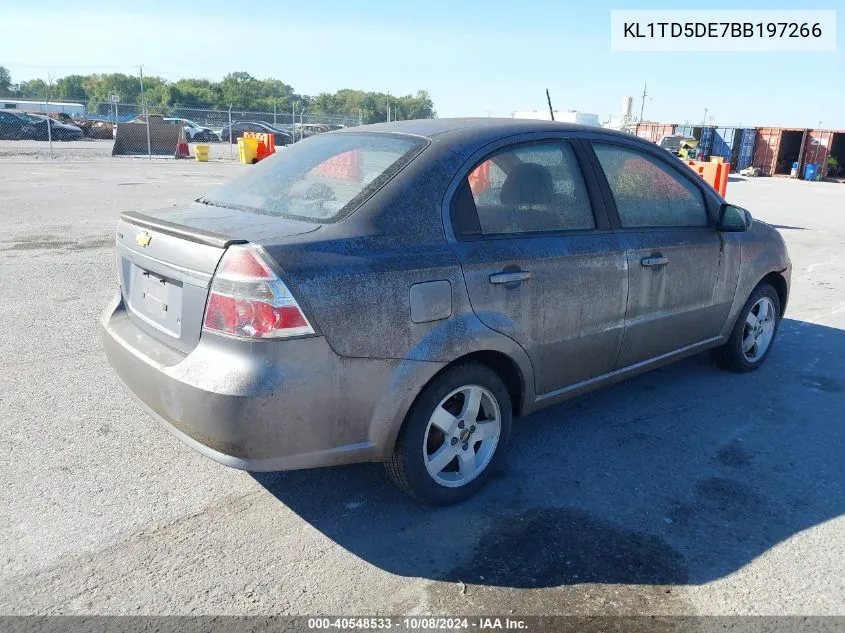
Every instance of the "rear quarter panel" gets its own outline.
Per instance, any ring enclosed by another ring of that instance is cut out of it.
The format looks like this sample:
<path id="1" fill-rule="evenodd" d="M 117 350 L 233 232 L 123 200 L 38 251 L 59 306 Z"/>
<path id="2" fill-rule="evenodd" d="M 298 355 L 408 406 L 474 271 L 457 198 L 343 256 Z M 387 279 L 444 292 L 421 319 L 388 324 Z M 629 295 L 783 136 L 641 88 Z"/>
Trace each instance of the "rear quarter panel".
<path id="1" fill-rule="evenodd" d="M 460 265 L 446 240 L 440 207 L 446 187 L 465 156 L 451 152 L 438 153 L 436 138 L 429 148 L 352 215 L 337 224 L 327 224 L 312 233 L 261 243 L 264 248 L 275 258 L 294 293 L 334 351 L 344 357 L 394 359 L 402 361 L 382 387 L 383 396 L 372 409 L 361 402 L 360 411 L 370 410 L 370 438 L 376 446 L 391 447 L 407 410 L 426 382 L 447 363 L 476 351 L 499 351 L 514 360 L 524 378 L 526 403 L 533 403 L 533 369 L 525 351 L 509 338 L 484 326 L 471 309 Z M 446 318 L 420 323 L 412 321 L 410 291 L 413 284 L 443 280 L 450 282 L 451 314 Z"/>
<path id="2" fill-rule="evenodd" d="M 313 233 L 262 244 L 278 263 L 319 328 L 337 353 L 345 356 L 420 360 L 441 362 L 452 360 L 463 351 L 472 351 L 475 346 L 461 343 L 478 324 L 470 306 L 459 262 L 446 241 L 440 206 L 445 189 L 464 156 L 453 151 L 438 152 L 437 141 L 433 140 L 430 146 L 352 215 L 337 223 L 324 225 Z M 449 282 L 451 290 L 451 317 L 415 324 L 411 318 L 410 289 L 413 284 L 441 280 Z"/>

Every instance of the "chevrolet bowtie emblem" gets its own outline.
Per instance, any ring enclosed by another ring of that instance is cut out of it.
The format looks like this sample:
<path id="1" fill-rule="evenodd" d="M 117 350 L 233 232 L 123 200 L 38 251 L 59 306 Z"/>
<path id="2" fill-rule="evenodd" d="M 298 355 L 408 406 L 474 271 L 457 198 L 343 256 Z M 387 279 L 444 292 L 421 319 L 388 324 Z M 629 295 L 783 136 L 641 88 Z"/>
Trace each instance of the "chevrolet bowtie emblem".
<path id="1" fill-rule="evenodd" d="M 141 232 L 136 235 L 136 241 L 139 246 L 144 247 L 148 246 L 151 241 L 151 235 L 145 232 Z"/>

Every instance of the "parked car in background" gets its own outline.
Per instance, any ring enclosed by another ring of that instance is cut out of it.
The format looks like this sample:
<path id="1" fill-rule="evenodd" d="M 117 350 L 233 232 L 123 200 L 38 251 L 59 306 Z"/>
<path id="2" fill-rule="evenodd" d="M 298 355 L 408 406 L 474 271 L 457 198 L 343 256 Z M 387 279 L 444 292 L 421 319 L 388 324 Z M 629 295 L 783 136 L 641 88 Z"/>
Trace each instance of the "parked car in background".
<path id="1" fill-rule="evenodd" d="M 15 112 L 7 110 L 0 110 L 0 139 L 5 140 L 16 140 L 31 139 L 35 137 L 35 131 L 32 122 L 25 117 Z"/>
<path id="2" fill-rule="evenodd" d="M 27 113 L 17 113 L 25 118 L 30 124 L 31 134 L 28 138 L 35 140 L 46 140 L 50 139 L 58 141 L 69 141 L 80 140 L 84 138 L 84 134 L 81 128 L 75 125 L 63 123 L 51 117 L 39 114 Z M 49 126 L 49 136 L 48 133 L 48 124 Z"/>
<path id="3" fill-rule="evenodd" d="M 200 201 L 149 213 L 124 212 L 115 233 L 120 287 L 102 317 L 105 352 L 114 370 L 146 409 L 189 446 L 226 465 L 253 471 L 296 469 L 381 460 L 400 488 L 429 505 L 453 504 L 475 493 L 496 473 L 507 447 L 512 419 L 710 348 L 721 365 L 738 373 L 758 369 L 771 350 L 789 295 L 791 264 L 779 231 L 726 201 L 689 168 L 652 143 L 627 134 L 551 121 L 483 118 L 401 121 L 321 134 L 264 160 L 239 178 Z"/>
<path id="4" fill-rule="evenodd" d="M 210 128 L 202 126 L 190 120 L 182 118 L 164 118 L 162 122 L 172 124 L 179 124 L 183 125 L 186 137 L 189 142 L 207 142 L 209 141 L 218 142 L 222 139 L 215 131 Z"/>
<path id="5" fill-rule="evenodd" d="M 239 122 L 234 122 L 231 126 L 231 130 L 228 125 L 223 127 L 220 134 L 221 140 L 236 143 L 238 138 L 241 138 L 245 132 L 267 133 L 271 133 L 275 135 L 275 145 L 280 146 L 287 145 L 293 142 L 289 134 L 266 123 L 250 121 L 243 121 Z"/>
<path id="6" fill-rule="evenodd" d="M 288 145 L 294 142 L 291 131 L 291 126 L 282 124 L 268 124 L 267 125 L 272 128 L 277 136 L 281 135 L 283 141 L 282 145 Z M 276 144 L 279 145 L 278 141 Z"/>
<path id="7" fill-rule="evenodd" d="M 295 127 L 296 140 L 299 140 L 303 138 L 308 138 L 312 136 L 330 131 L 329 126 L 322 124 L 296 124 Z"/>
<path id="8" fill-rule="evenodd" d="M 698 141 L 694 138 L 685 137 L 681 135 L 671 135 L 665 137 L 659 142 L 659 146 L 682 159 L 687 160 L 696 160 L 698 155 Z"/>

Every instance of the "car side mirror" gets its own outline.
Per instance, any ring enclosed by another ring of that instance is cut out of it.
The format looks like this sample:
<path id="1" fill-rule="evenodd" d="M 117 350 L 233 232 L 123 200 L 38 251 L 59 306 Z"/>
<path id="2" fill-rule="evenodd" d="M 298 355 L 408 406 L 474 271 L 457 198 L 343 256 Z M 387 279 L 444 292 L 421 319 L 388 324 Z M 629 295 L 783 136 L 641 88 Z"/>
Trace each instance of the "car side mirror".
<path id="1" fill-rule="evenodd" d="M 726 203 L 721 205 L 719 217 L 719 230 L 723 232 L 742 232 L 748 230 L 752 224 L 752 218 L 749 212 L 742 208 Z"/>

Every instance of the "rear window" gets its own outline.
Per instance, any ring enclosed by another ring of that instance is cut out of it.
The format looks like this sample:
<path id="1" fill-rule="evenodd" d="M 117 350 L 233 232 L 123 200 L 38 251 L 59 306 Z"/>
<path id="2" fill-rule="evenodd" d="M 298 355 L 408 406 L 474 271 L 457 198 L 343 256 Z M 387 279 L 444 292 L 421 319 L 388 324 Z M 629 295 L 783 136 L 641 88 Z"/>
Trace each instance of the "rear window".
<path id="1" fill-rule="evenodd" d="M 275 216 L 323 223 L 336 221 L 348 215 L 422 150 L 426 141 L 417 137 L 372 133 L 344 133 L 315 136 L 278 151 L 276 155 L 257 164 L 247 173 L 201 201 L 219 206 L 235 208 Z"/>

